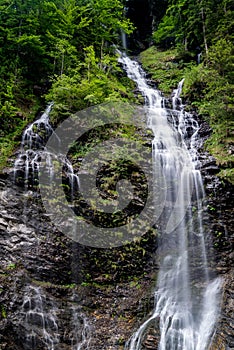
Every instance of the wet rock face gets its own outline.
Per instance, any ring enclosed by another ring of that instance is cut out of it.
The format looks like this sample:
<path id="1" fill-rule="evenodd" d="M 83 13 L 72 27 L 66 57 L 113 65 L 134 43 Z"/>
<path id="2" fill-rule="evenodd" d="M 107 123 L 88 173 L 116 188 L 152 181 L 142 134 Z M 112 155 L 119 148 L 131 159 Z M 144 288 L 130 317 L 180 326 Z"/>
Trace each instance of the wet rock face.
<path id="1" fill-rule="evenodd" d="M 1 242 L 0 293 L 0 325 L 1 329 L 0 348 L 4 350 L 46 350 L 54 348 L 60 350 L 76 349 L 79 343 L 88 344 L 88 349 L 120 349 L 131 335 L 133 326 L 137 319 L 142 319 L 153 306 L 150 297 L 151 287 L 155 282 L 155 269 L 152 257 L 156 247 L 154 234 L 144 239 L 145 244 L 113 249 L 94 249 L 82 246 L 73 242 L 54 228 L 43 208 L 37 191 L 25 190 L 20 187 L 14 186 L 8 178 L 2 176 L 0 180 L 0 238 Z"/>
<path id="2" fill-rule="evenodd" d="M 27 191 L 15 186 L 8 179 L 0 179 L 0 233 L 1 249 L 0 254 L 1 258 L 0 277 L 0 325 L 1 329 L 0 348 L 9 350 L 34 349 L 49 349 L 50 336 L 56 344 L 56 325 L 51 315 L 53 306 L 61 305 L 60 299 L 65 298 L 67 306 L 64 310 L 71 310 L 69 290 L 63 286 L 71 284 L 71 258 L 70 249 L 67 239 L 54 229 L 41 206 L 37 192 Z M 36 290 L 42 290 L 42 284 L 54 284 L 59 288 L 46 296 L 43 291 L 37 293 Z M 47 341 L 43 335 L 43 331 L 48 332 Z M 63 328 L 69 327 L 65 322 Z M 69 338 L 65 343 L 69 344 Z M 63 288 L 61 293 L 61 284 Z"/>
<path id="3" fill-rule="evenodd" d="M 54 229 L 49 220 L 41 205 L 39 197 L 37 192 L 28 191 L 24 191 L 20 188 L 14 188 L 11 182 L 6 181 L 5 183 L 1 182 L 0 193 L 0 209 L 1 259 L 2 263 L 1 268 L 8 268 L 11 266 L 20 265 L 32 274 L 32 278 L 43 279 L 57 284 L 59 278 L 59 282 L 69 282 L 70 259 L 69 252 L 61 247 L 67 242 L 66 237 L 62 237 L 60 233 Z M 58 262 L 55 267 L 54 261 Z"/>
<path id="4" fill-rule="evenodd" d="M 201 171 L 205 187 L 206 197 L 204 219 L 205 229 L 209 238 L 210 249 L 215 258 L 213 270 L 216 274 L 221 277 L 223 283 L 222 294 L 222 302 L 220 306 L 221 311 L 216 330 L 210 350 L 223 349 L 230 349 L 234 348 L 234 326 L 233 322 L 234 316 L 233 300 L 234 296 L 233 289 L 234 275 L 233 260 L 234 256 L 233 252 L 234 238 L 234 224 L 233 209 L 234 205 L 233 194 L 233 185 L 227 182 L 221 181 L 217 176 L 219 169 L 213 157 L 203 150 L 203 146 L 204 142 L 210 134 L 211 131 L 207 123 L 200 120 L 201 125 L 200 132 L 200 136 L 198 148 L 200 151 L 200 156 L 199 160 L 201 165 Z"/>
<path id="5" fill-rule="evenodd" d="M 234 256 L 233 252 L 234 238 L 233 197 L 230 193 L 233 193 L 233 187 L 227 183 L 220 183 L 219 180 L 209 173 L 206 179 L 207 204 L 206 208 L 210 223 L 209 229 L 207 229 L 213 239 L 213 250 L 215 258 L 215 264 L 214 269 L 218 275 L 222 278 L 223 284 L 223 294 L 220 317 L 218 322 L 217 331 L 212 345 L 211 350 L 222 349 L 234 349 L 234 326 L 233 322 L 234 318 L 234 306 L 233 301 L 234 295 L 233 291 L 234 279 L 234 275 L 233 260 Z M 211 179 L 214 179 L 212 187 Z"/>
<path id="6" fill-rule="evenodd" d="M 153 308 L 154 299 L 153 294 L 157 274 L 156 251 L 157 246 L 154 234 L 144 236 L 143 243 L 114 249 L 95 249 L 81 246 L 71 241 L 54 228 L 42 206 L 38 192 L 15 186 L 6 176 L 2 175 L 0 179 L 0 255 L 1 259 L 0 276 L 0 327 L 1 331 L 0 346 L 2 350 L 49 350 L 48 342 L 53 341 L 55 350 L 74 350 L 79 342 L 86 342 L 88 350 L 121 350 L 128 339 L 149 315 Z M 219 274 L 223 280 L 223 299 L 221 307 L 221 313 L 210 350 L 234 348 L 233 337 L 233 271 L 232 267 L 233 257 L 233 211 L 232 186 L 219 180 L 216 175 L 218 169 L 214 159 L 203 150 L 203 144 L 210 131 L 207 124 L 201 124 L 198 146 L 200 153 L 199 160 L 205 185 L 206 195 L 204 218 L 207 240 L 216 259 L 210 271 Z M 159 339 L 159 331 L 154 327 L 147 329 L 142 346 L 142 350 L 156 349 Z M 29 303 L 35 314 L 33 322 L 29 323 L 30 313 Z M 45 339 L 43 335 L 43 322 L 47 325 L 45 329 L 49 336 Z M 35 331 L 34 340 L 29 337 Z M 41 297 L 41 304 L 35 304 Z M 44 314 L 44 320 L 38 314 Z"/>

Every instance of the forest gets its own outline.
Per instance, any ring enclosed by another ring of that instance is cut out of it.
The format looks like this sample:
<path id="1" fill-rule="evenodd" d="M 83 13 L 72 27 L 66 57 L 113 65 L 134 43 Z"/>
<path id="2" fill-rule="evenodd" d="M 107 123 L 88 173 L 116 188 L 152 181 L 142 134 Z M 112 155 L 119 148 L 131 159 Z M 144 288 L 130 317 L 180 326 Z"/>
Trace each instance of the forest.
<path id="1" fill-rule="evenodd" d="M 221 350 L 234 349 L 233 326 L 233 257 L 234 109 L 234 4 L 232 0 L 0 0 L 0 261 L 0 350 L 192 350 Z"/>
<path id="2" fill-rule="evenodd" d="M 130 47 L 135 52 L 151 46 L 151 57 L 150 74 L 157 70 L 156 54 L 173 49 L 172 72 L 174 79 L 171 83 L 171 76 L 160 77 L 165 83 L 167 89 L 174 88 L 178 82 L 176 75 L 181 76 L 181 71 L 185 76 L 184 98 L 201 114 L 206 117 L 213 130 L 212 136 L 207 146 L 217 159 L 223 170 L 220 175 L 233 181 L 233 140 L 233 101 L 234 97 L 233 72 L 234 58 L 233 45 L 234 25 L 233 4 L 232 0 L 182 0 L 178 1 L 152 0 L 125 1 L 117 0 L 57 0 L 53 1 L 35 0 L 0 0 L 0 38 L 1 78 L 0 93 L 1 152 L 1 168 L 5 165 L 7 159 L 19 142 L 19 136 L 25 126 L 33 119 L 36 112 L 45 105 L 46 101 L 54 101 L 57 114 L 64 115 L 105 101 L 134 100 L 132 83 L 123 75 L 117 62 L 116 47 L 121 47 L 121 31 L 129 35 Z M 148 10 L 142 20 L 131 8 L 141 9 L 147 5 Z M 139 37 L 143 25 L 152 28 Z"/>

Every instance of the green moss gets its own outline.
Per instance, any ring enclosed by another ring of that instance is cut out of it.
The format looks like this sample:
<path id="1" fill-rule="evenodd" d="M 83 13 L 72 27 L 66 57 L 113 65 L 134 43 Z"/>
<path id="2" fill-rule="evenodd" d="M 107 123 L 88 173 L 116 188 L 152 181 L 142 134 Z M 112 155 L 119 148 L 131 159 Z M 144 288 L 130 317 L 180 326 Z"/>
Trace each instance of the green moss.
<path id="1" fill-rule="evenodd" d="M 228 181 L 234 185 L 234 170 L 233 168 L 231 169 L 222 169 L 219 173 L 218 175 L 223 179 Z"/>
<path id="2" fill-rule="evenodd" d="M 11 263 L 7 266 L 7 270 L 12 270 L 16 268 L 16 264 L 15 263 Z"/>
<path id="3" fill-rule="evenodd" d="M 47 281 L 42 281 L 33 279 L 32 281 L 35 285 L 46 289 L 47 288 L 63 289 L 64 290 L 70 289 L 74 289 L 78 286 L 77 285 L 76 283 L 64 284 L 60 284 L 62 285 L 57 284 Z"/>
<path id="4" fill-rule="evenodd" d="M 232 139 L 226 135 L 226 126 L 221 123 L 217 123 L 213 129 L 213 133 L 207 141 L 205 145 L 207 149 L 216 159 L 216 161 L 220 168 L 220 172 L 218 174 L 220 178 L 227 180 L 234 185 L 234 170 L 233 166 L 234 162 L 234 155 L 232 151 L 233 146 L 233 139 Z M 213 125 L 212 120 L 210 123 L 212 127 Z"/>
<path id="5" fill-rule="evenodd" d="M 7 164 L 8 159 L 13 152 L 16 144 L 18 144 L 14 141 L 9 136 L 4 138 L 3 138 L 0 143 L 0 171 L 4 170 L 3 169 Z"/>
<path id="6" fill-rule="evenodd" d="M 184 73 L 188 63 L 186 63 L 181 59 L 180 55 L 176 49 L 172 49 L 164 51 L 160 51 L 155 47 L 153 46 L 148 49 L 140 54 L 139 59 L 142 64 L 144 69 L 149 73 L 152 78 L 158 85 L 158 87 L 164 94 L 169 95 L 171 94 L 172 90 L 176 88 L 180 80 L 184 77 Z"/>
<path id="7" fill-rule="evenodd" d="M 2 318 L 6 318 L 7 317 L 7 313 L 5 308 L 4 305 L 0 304 L 1 316 Z"/>

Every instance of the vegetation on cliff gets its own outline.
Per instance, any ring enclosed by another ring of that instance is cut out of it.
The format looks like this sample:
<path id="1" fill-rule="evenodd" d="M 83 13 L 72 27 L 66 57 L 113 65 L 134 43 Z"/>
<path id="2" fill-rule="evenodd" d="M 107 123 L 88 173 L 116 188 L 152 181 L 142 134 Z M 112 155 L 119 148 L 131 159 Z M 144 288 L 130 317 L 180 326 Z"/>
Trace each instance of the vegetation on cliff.
<path id="1" fill-rule="evenodd" d="M 234 9 L 233 2 L 229 0 L 218 1 L 214 0 L 196 2 L 184 0 L 177 1 L 169 0 L 164 15 L 160 21 L 156 23 L 153 39 L 155 45 L 141 54 L 141 62 L 165 94 L 171 92 L 181 78 L 185 77 L 183 96 L 189 104 L 205 117 L 212 129 L 212 134 L 206 144 L 207 148 L 214 156 L 221 169 L 220 176 L 234 183 L 234 173 L 233 169 L 234 157 L 234 122 L 234 47 L 233 42 L 234 34 Z"/>
<path id="2" fill-rule="evenodd" d="M 25 125 L 35 118 L 35 110 L 45 102 L 45 95 L 50 91 L 47 99 L 53 99 L 60 106 L 59 111 L 74 111 L 111 99 L 130 97 L 125 86 L 126 79 L 117 79 L 118 73 L 115 50 L 112 44 L 119 44 L 121 29 L 130 34 L 133 28 L 129 20 L 123 17 L 124 4 L 119 0 L 94 0 L 90 1 L 82 0 L 27 1 L 17 0 L 0 0 L 0 57 L 1 61 L 0 74 L 0 165 L 3 166 L 7 158 L 11 153 Z"/>
<path id="3" fill-rule="evenodd" d="M 135 28 L 124 15 L 124 1 L 120 0 L 57 0 L 51 1 L 33 0 L 0 0 L 0 56 L 1 60 L 0 77 L 0 169 L 4 166 L 8 157 L 18 143 L 23 129 L 35 116 L 36 112 L 47 101 L 55 100 L 54 122 L 70 113 L 105 101 L 134 100 L 132 82 L 122 75 L 117 63 L 114 45 L 120 45 L 121 30 L 130 34 Z M 150 4 L 153 17 L 149 17 L 149 21 L 153 21 L 154 30 L 151 39 L 148 32 L 145 40 L 156 45 L 141 54 L 141 59 L 144 66 L 150 73 L 163 92 L 169 94 L 183 76 L 185 77 L 184 90 L 184 98 L 205 117 L 212 128 L 213 132 L 207 143 L 208 150 L 214 155 L 222 169 L 221 176 L 233 182 L 233 157 L 234 152 L 233 137 L 234 90 L 233 77 L 234 54 L 233 43 L 234 9 L 232 0 L 193 1 L 189 0 L 151 0 Z M 139 4 L 129 0 L 127 14 L 134 16 L 133 7 Z"/>

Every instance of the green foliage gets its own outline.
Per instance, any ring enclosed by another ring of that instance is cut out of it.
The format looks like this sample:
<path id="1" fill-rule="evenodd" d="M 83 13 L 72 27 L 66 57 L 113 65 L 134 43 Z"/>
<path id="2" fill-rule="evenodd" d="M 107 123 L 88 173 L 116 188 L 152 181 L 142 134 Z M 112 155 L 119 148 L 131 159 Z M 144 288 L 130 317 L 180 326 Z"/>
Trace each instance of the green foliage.
<path id="1" fill-rule="evenodd" d="M 199 66 L 193 59 L 193 55 L 183 50 L 182 46 L 177 46 L 177 48 L 164 51 L 152 47 L 141 54 L 140 58 L 144 67 L 151 75 L 153 79 L 164 93 L 170 94 L 182 78 L 185 77 L 183 91 L 183 95 L 192 107 L 197 109 L 198 113 L 205 117 L 212 128 L 212 134 L 206 143 L 207 149 L 213 154 L 221 168 L 220 176 L 234 183 L 233 170 L 234 157 L 233 152 L 234 144 L 233 140 L 234 130 L 234 86 L 233 81 L 234 51 L 234 47 L 230 39 L 222 38 L 213 41 L 213 44 L 209 48 L 208 55 Z"/>
<path id="2" fill-rule="evenodd" d="M 172 89 L 176 88 L 179 82 L 183 78 L 185 71 L 186 67 L 190 64 L 185 62 L 181 60 L 181 54 L 175 49 L 166 50 L 166 51 L 159 50 L 153 46 L 148 49 L 140 54 L 140 60 L 143 66 L 150 74 L 152 78 L 157 84 L 159 89 L 164 93 L 170 95 L 172 91 Z"/>
<path id="3" fill-rule="evenodd" d="M 4 305 L 0 304 L 1 316 L 3 318 L 7 318 L 7 313 L 5 308 Z"/>
<path id="4" fill-rule="evenodd" d="M 172 16 L 169 16 L 165 15 L 159 25 L 157 29 L 158 30 L 154 32 L 153 37 L 154 40 L 156 44 L 159 44 L 163 42 L 167 41 L 167 46 L 174 43 L 175 27 L 174 21 Z"/>
<path id="5" fill-rule="evenodd" d="M 234 159 L 233 150 L 234 120 L 234 86 L 233 82 L 234 48 L 233 44 L 228 40 L 223 38 L 218 40 L 210 47 L 208 57 L 204 63 L 194 67 L 188 71 L 185 77 L 184 94 L 189 97 L 190 101 L 198 108 L 199 113 L 207 117 L 208 122 L 212 128 L 213 132 L 206 144 L 209 151 L 214 155 L 222 169 L 220 175 L 234 183 L 233 170 Z"/>
<path id="6" fill-rule="evenodd" d="M 216 38 L 220 39 L 222 37 L 229 38 L 229 39 L 233 38 L 233 28 L 234 24 L 233 17 L 233 2 L 230 0 L 207 0 L 209 1 L 199 0 L 195 2 L 191 0 L 181 0 L 177 1 L 173 0 L 169 0 L 166 13 L 155 29 L 153 36 L 156 44 L 167 48 L 172 45 L 183 45 L 186 50 L 194 50 L 198 47 L 204 50 L 207 55 L 208 49 L 211 44 L 215 34 Z"/>
<path id="7" fill-rule="evenodd" d="M 234 29 L 234 11 L 233 0 L 199 0 L 195 2 L 191 0 L 168 0 L 166 10 L 161 20 L 157 23 L 153 37 L 155 43 L 161 49 L 174 48 L 174 58 L 163 65 L 161 55 L 165 58 L 170 50 L 163 53 L 158 54 L 156 49 L 152 48 L 141 55 L 143 64 L 149 71 L 155 81 L 159 84 L 159 88 L 168 93 L 174 88 L 174 84 L 180 80 L 182 74 L 185 78 L 183 94 L 189 103 L 197 109 L 199 113 L 206 117 L 208 122 L 212 128 L 213 132 L 206 144 L 207 148 L 215 157 L 221 168 L 220 176 L 234 183 L 233 172 L 234 155 L 233 146 L 234 125 L 233 121 L 234 105 L 234 47 L 233 43 Z M 198 65 L 197 54 L 202 54 L 202 63 Z"/>
<path id="8" fill-rule="evenodd" d="M 120 31 L 124 30 L 127 34 L 133 30 L 131 23 L 123 16 L 124 6 L 121 0 L 57 0 L 53 1 L 45 0 L 0 0 L 0 56 L 1 60 L 0 75 L 0 168 L 4 165 L 6 159 L 15 146 L 15 141 L 29 120 L 28 111 L 38 102 L 40 103 L 53 83 L 53 87 L 47 98 L 53 98 L 58 105 L 57 109 L 64 115 L 70 111 L 77 110 L 109 99 L 114 100 L 127 96 L 127 88 L 119 82 L 116 76 L 118 72 L 115 55 L 113 51 L 113 44 L 118 44 Z"/>
<path id="9" fill-rule="evenodd" d="M 84 24 L 88 23 L 88 25 L 84 25 L 81 29 L 81 36 L 86 40 L 82 43 L 84 47 L 88 45 L 92 45 L 95 47 L 95 51 L 100 53 L 100 57 L 102 57 L 103 51 L 106 43 L 114 43 L 118 42 L 119 35 L 122 28 L 126 33 L 130 33 L 134 29 L 128 19 L 123 16 L 123 3 L 118 0 L 92 0 L 87 2 L 83 8 L 82 14 L 80 15 Z"/>
<path id="10" fill-rule="evenodd" d="M 29 106 L 30 110 L 26 108 L 26 106 L 19 111 L 19 106 L 18 109 L 12 101 L 12 103 L 5 101 L 3 107 L 1 104 L 0 111 L 0 172 L 7 164 L 8 159 L 21 139 L 22 132 L 28 123 L 30 123 L 34 118 L 34 116 L 38 108 L 36 104 Z"/>
<path id="11" fill-rule="evenodd" d="M 121 71 L 117 64 L 117 57 L 109 54 L 103 54 L 101 61 L 96 57 L 93 45 L 88 47 L 84 48 L 85 55 L 84 62 L 82 63 L 68 75 L 64 74 L 56 79 L 49 93 L 46 97 L 48 101 L 54 100 L 55 106 L 52 116 L 52 120 L 55 122 L 66 117 L 70 113 L 74 113 L 82 109 L 107 101 L 130 100 L 134 100 L 134 96 L 124 84 L 115 75 Z"/>
<path id="12" fill-rule="evenodd" d="M 16 268 L 16 264 L 15 263 L 11 263 L 7 266 L 7 270 L 12 270 Z"/>

